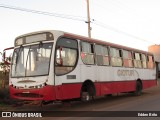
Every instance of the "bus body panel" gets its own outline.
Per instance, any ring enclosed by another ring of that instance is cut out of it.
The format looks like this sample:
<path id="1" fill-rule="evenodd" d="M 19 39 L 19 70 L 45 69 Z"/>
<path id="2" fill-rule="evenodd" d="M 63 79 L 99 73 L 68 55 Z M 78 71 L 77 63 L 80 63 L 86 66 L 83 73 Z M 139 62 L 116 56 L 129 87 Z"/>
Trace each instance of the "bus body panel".
<path id="1" fill-rule="evenodd" d="M 10 86 L 10 94 L 11 98 L 26 100 L 43 100 L 47 101 L 52 100 L 62 100 L 78 98 L 80 97 L 80 92 L 82 85 L 82 83 L 71 83 L 69 84 L 64 84 L 56 86 L 48 86 L 48 85 L 43 88 L 37 89 L 25 89 L 27 90 L 21 89 L 15 89 L 14 87 Z M 135 91 L 136 81 L 134 80 L 130 81 L 126 81 L 110 82 L 98 82 L 94 83 L 96 90 L 96 96 L 119 93 L 124 92 L 130 92 Z M 157 85 L 157 81 L 155 80 L 142 80 L 143 88 L 144 89 Z"/>
<path id="2" fill-rule="evenodd" d="M 91 39 L 59 31 L 48 31 L 54 34 L 54 41 L 52 49 L 52 53 L 50 63 L 49 75 L 47 76 L 39 76 L 19 78 L 11 78 L 10 76 L 10 94 L 12 98 L 27 100 L 42 100 L 46 101 L 55 100 L 65 100 L 69 99 L 80 98 L 82 86 L 85 81 L 88 80 L 92 81 L 95 87 L 96 92 L 96 96 L 118 93 L 123 92 L 132 92 L 136 90 L 136 82 L 137 80 L 141 80 L 143 89 L 145 89 L 156 85 L 157 84 L 156 75 L 156 68 L 152 69 L 147 69 L 131 67 L 126 67 L 120 66 L 120 67 L 108 65 L 109 66 L 99 66 L 95 63 L 94 65 L 86 64 L 83 61 L 81 57 L 81 51 L 80 42 L 83 41 L 91 42 L 104 45 L 116 47 L 119 49 L 123 49 L 127 50 L 134 51 L 134 50 L 141 53 L 147 54 L 147 52 L 142 51 L 122 46 L 101 41 L 95 40 L 91 41 Z M 55 72 L 55 60 L 54 60 L 56 55 L 55 50 L 56 52 L 56 43 L 58 39 L 59 38 L 63 36 L 64 37 L 76 39 L 78 42 L 78 60 L 76 65 L 74 69 L 70 72 L 66 74 L 62 75 L 56 75 Z M 35 81 L 34 83 L 23 83 L 24 80 Z M 34 86 L 40 85 L 44 84 L 39 88 L 37 88 Z M 30 88 L 31 86 L 35 87 L 36 88 Z M 21 37 L 25 36 L 24 34 L 23 36 L 19 36 Z M 27 34 L 25 35 L 29 35 L 31 34 Z"/>
<path id="3" fill-rule="evenodd" d="M 76 67 L 73 71 L 65 75 L 57 76 L 55 74 L 55 80 L 56 92 L 57 96 L 56 94 L 56 99 L 62 100 L 63 99 L 67 99 L 76 98 L 80 97 L 80 91 L 81 87 L 80 76 L 81 78 L 80 73 L 80 68 L 78 67 Z"/>

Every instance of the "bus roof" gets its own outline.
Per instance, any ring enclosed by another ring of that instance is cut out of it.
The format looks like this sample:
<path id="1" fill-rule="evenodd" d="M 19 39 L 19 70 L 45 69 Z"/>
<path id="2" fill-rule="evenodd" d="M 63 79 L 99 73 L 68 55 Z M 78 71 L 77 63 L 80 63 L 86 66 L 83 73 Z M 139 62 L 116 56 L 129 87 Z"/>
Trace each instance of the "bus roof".
<path id="1" fill-rule="evenodd" d="M 46 32 L 58 33 L 60 35 L 64 35 L 64 36 L 76 39 L 80 39 L 80 40 L 92 43 L 95 43 L 108 46 L 114 47 L 120 49 L 131 51 L 137 52 L 145 54 L 149 54 L 153 55 L 153 53 L 137 49 L 121 45 L 109 42 L 104 41 L 102 40 L 90 38 L 83 36 L 71 33 L 58 30 L 45 30 L 41 31 L 38 31 L 25 34 L 21 35 L 15 38 L 17 39 L 21 37 L 27 36 L 29 35 L 41 33 Z"/>
<path id="2" fill-rule="evenodd" d="M 73 38 L 80 39 L 80 40 L 92 43 L 97 43 L 97 44 L 109 46 L 114 47 L 120 49 L 131 51 L 137 52 L 145 54 L 149 54 L 153 55 L 153 53 L 141 50 L 129 47 L 117 44 L 109 42 L 104 41 L 97 39 L 90 38 L 79 35 L 74 34 L 66 32 L 64 32 L 64 36 Z"/>

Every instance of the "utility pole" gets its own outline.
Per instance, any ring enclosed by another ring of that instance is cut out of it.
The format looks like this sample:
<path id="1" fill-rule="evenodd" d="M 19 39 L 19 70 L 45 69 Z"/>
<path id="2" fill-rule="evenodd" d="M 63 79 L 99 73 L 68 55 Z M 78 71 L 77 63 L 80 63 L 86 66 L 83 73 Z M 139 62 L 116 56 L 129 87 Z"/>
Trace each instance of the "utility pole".
<path id="1" fill-rule="evenodd" d="M 89 4 L 89 0 L 86 0 L 87 4 L 87 14 L 88 18 L 87 16 L 88 19 L 86 23 L 88 24 L 88 37 L 91 38 L 91 30 L 90 23 L 91 23 L 90 19 L 90 15 Z"/>

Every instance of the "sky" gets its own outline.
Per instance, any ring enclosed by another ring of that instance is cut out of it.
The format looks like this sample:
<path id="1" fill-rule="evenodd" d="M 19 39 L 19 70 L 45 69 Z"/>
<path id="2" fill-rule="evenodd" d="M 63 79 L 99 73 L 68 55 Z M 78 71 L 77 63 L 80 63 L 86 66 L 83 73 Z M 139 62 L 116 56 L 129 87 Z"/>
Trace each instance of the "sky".
<path id="1" fill-rule="evenodd" d="M 94 38 L 126 46 L 143 50 L 147 51 L 149 46 L 155 44 L 160 44 L 160 33 L 159 35 L 160 27 L 160 0 L 89 0 L 90 6 L 91 28 L 91 37 Z M 87 9 L 86 0 L 0 0 L 0 53 L 3 49 L 14 46 L 14 39 L 18 36 L 27 33 L 35 31 L 44 30 L 59 30 L 77 34 L 85 36 L 88 36 L 88 31 L 87 25 L 85 21 L 87 21 Z M 45 15 L 34 13 L 16 10 L 2 7 L 3 6 L 8 6 L 18 8 L 23 8 L 23 9 L 40 11 L 50 13 L 53 15 Z M 58 14 L 58 18 L 54 16 Z"/>

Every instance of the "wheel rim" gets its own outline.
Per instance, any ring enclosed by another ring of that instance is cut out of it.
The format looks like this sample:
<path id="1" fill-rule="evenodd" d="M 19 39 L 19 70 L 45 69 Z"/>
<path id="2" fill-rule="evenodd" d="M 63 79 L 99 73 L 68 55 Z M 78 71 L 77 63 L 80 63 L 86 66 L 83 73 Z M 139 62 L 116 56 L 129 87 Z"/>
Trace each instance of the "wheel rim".
<path id="1" fill-rule="evenodd" d="M 89 101 L 90 98 L 89 95 L 86 95 L 86 101 Z"/>
<path id="2" fill-rule="evenodd" d="M 82 92 L 81 100 L 84 101 L 89 101 L 90 99 L 89 93 L 87 92 Z"/>

